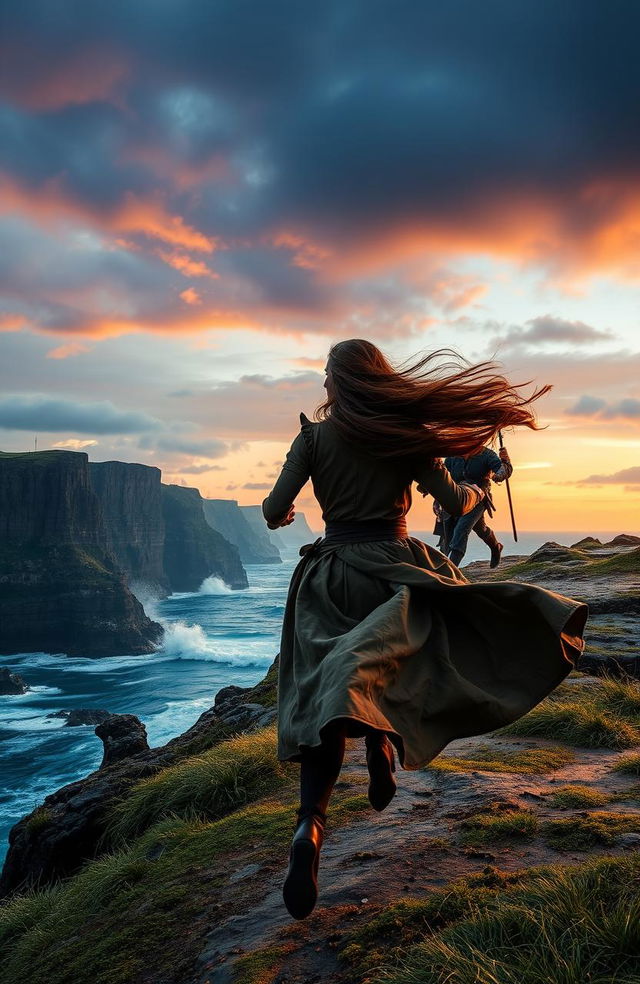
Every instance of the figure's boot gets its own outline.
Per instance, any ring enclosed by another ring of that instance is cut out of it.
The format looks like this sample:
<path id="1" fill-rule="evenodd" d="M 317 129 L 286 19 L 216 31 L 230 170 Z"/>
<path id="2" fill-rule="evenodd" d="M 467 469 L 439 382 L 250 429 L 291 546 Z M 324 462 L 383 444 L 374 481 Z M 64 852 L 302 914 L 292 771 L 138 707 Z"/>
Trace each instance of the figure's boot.
<path id="1" fill-rule="evenodd" d="M 372 806 L 376 811 L 381 812 L 387 807 L 395 795 L 397 787 L 393 774 L 395 770 L 395 759 L 392 745 L 387 736 L 381 732 L 375 732 L 366 736 L 366 758 L 370 779 L 368 790 L 368 798 Z"/>
<path id="2" fill-rule="evenodd" d="M 318 895 L 317 878 L 320 852 L 323 842 L 326 814 L 318 812 L 311 813 L 300 810 L 298 814 L 298 822 L 291 846 L 289 868 L 283 887 L 283 900 L 288 911 L 297 920 L 305 919 L 314 909 Z"/>
<path id="3" fill-rule="evenodd" d="M 490 568 L 495 568 L 499 565 L 503 548 L 503 544 L 498 541 L 494 533 L 491 531 L 491 535 L 484 540 L 490 548 L 491 552 Z"/>
<path id="4" fill-rule="evenodd" d="M 464 551 L 454 549 L 450 551 L 449 556 L 450 560 L 458 567 L 464 556 Z"/>

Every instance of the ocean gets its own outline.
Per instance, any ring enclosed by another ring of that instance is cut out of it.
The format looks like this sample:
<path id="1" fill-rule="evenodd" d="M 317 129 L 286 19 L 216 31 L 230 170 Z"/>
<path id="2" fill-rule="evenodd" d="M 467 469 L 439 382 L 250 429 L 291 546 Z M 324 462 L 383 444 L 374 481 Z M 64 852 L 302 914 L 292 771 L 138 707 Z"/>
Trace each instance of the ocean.
<path id="1" fill-rule="evenodd" d="M 24 696 L 0 697 L 0 863 L 6 852 L 9 829 L 22 817 L 40 803 L 46 795 L 99 767 L 103 747 L 92 726 L 66 727 L 61 720 L 47 717 L 59 709 L 92 708 L 137 715 L 146 725 L 150 746 L 160 745 L 190 727 L 202 712 L 212 705 L 217 692 L 226 685 L 252 686 L 262 678 L 277 652 L 288 583 L 298 557 L 291 552 L 281 565 L 246 565 L 250 588 L 232 592 L 218 578 L 207 578 L 198 592 L 175 594 L 163 601 L 144 603 L 148 613 L 166 627 L 163 646 L 153 655 L 96 659 L 68 657 L 49 653 L 25 653 L 0 658 L 0 663 L 23 676 L 32 689 Z M 607 541 L 615 532 L 523 532 L 515 545 L 510 533 L 497 534 L 505 545 L 504 554 L 528 554 L 549 539 L 568 545 L 590 534 Z M 464 563 L 488 558 L 488 548 L 473 536 Z M 434 538 L 430 533 L 416 534 L 433 546 Z"/>

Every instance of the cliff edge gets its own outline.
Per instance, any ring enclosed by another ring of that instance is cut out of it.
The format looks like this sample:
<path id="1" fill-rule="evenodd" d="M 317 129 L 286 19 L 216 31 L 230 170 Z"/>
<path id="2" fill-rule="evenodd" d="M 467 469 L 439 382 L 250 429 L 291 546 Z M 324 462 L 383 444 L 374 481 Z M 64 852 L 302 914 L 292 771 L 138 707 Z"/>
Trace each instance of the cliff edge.
<path id="1" fill-rule="evenodd" d="M 128 653 L 141 654 L 153 651 L 162 634 L 162 627 L 148 618 L 139 602 L 131 593 L 111 551 L 101 508 L 92 486 L 87 455 L 79 452 L 48 451 L 18 454 L 0 453 L 0 649 L 1 653 L 44 651 L 96 657 Z"/>

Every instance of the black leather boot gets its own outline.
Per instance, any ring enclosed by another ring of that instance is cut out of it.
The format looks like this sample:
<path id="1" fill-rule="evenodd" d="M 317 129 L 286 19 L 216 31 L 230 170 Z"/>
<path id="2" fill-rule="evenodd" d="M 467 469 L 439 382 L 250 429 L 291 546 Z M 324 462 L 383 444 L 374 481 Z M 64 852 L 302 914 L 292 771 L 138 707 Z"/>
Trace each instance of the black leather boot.
<path id="1" fill-rule="evenodd" d="M 318 894 L 317 877 L 320 852 L 323 841 L 326 816 L 318 811 L 313 813 L 298 811 L 298 822 L 291 846 L 289 868 L 283 887 L 283 900 L 288 911 L 297 920 L 305 919 L 313 910 L 316 904 Z"/>
<path id="2" fill-rule="evenodd" d="M 464 551 L 453 549 L 455 550 L 450 550 L 449 555 L 450 560 L 458 567 L 464 556 Z"/>
<path id="3" fill-rule="evenodd" d="M 503 548 L 503 544 L 497 541 L 496 535 L 492 533 L 490 537 L 485 540 L 491 551 L 490 568 L 495 568 L 499 565 Z"/>
<path id="4" fill-rule="evenodd" d="M 381 812 L 387 807 L 395 795 L 397 787 L 393 774 L 395 770 L 395 759 L 392 745 L 387 736 L 383 734 L 366 735 L 366 758 L 370 779 L 368 790 L 368 800 L 376 811 Z"/>

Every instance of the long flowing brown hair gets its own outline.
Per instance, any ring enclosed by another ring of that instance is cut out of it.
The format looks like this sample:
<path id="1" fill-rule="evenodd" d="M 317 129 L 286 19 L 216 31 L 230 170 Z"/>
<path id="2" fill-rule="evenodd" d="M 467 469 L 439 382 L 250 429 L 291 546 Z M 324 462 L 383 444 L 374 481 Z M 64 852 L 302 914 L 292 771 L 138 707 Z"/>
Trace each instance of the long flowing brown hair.
<path id="1" fill-rule="evenodd" d="M 344 439 L 365 452 L 390 456 L 419 454 L 430 458 L 474 453 L 493 440 L 499 430 L 518 426 L 539 429 L 531 405 L 552 388 L 547 384 L 526 395 L 520 391 L 531 382 L 513 385 L 501 374 L 496 363 L 488 361 L 472 365 L 451 349 L 441 349 L 395 368 L 375 345 L 361 338 L 338 342 L 330 349 L 327 366 L 330 375 L 332 394 L 316 409 L 316 419 L 330 421 Z"/>

